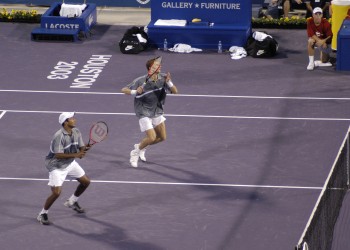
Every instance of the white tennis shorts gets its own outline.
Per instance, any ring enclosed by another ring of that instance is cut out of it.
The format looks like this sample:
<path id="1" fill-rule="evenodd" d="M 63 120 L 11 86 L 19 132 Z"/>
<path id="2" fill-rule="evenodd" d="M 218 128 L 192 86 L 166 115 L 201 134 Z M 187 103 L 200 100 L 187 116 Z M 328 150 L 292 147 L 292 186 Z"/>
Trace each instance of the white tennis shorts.
<path id="1" fill-rule="evenodd" d="M 144 132 L 148 130 L 152 129 L 165 121 L 166 119 L 163 115 L 156 117 L 152 118 L 144 117 L 140 119 L 139 118 L 139 123 L 141 132 Z"/>
<path id="2" fill-rule="evenodd" d="M 85 172 L 79 164 L 74 160 L 73 162 L 64 169 L 56 169 L 50 172 L 49 173 L 49 181 L 48 185 L 53 187 L 57 187 L 62 186 L 68 175 L 69 180 L 70 179 L 77 179 L 85 175 Z"/>

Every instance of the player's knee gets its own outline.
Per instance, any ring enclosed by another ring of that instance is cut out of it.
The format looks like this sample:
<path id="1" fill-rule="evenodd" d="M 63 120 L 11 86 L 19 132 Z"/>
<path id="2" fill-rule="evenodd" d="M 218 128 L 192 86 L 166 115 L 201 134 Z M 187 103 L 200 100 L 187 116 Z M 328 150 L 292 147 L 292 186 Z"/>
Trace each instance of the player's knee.
<path id="1" fill-rule="evenodd" d="M 60 190 L 54 189 L 56 190 L 52 190 L 52 196 L 56 199 L 60 196 L 61 192 L 61 190 Z"/>
<path id="2" fill-rule="evenodd" d="M 83 185 L 87 188 L 90 184 L 91 182 L 89 178 L 85 178 L 83 182 L 82 181 L 82 185 Z"/>
<path id="3" fill-rule="evenodd" d="M 85 176 L 83 177 L 78 180 L 80 183 L 82 185 L 86 188 L 90 185 L 91 181 L 90 180 L 87 176 Z"/>
<path id="4" fill-rule="evenodd" d="M 159 137 L 158 140 L 161 141 L 165 141 L 166 139 L 166 135 L 163 135 Z"/>
<path id="5" fill-rule="evenodd" d="M 308 43 L 308 49 L 314 49 L 315 48 L 314 43 Z"/>
<path id="6" fill-rule="evenodd" d="M 314 39 L 310 38 L 308 40 L 308 46 L 310 47 L 314 47 L 314 46 L 316 42 Z"/>
<path id="7" fill-rule="evenodd" d="M 153 135 L 148 135 L 148 139 L 149 143 L 153 143 L 157 138 L 156 134 L 151 134 Z"/>

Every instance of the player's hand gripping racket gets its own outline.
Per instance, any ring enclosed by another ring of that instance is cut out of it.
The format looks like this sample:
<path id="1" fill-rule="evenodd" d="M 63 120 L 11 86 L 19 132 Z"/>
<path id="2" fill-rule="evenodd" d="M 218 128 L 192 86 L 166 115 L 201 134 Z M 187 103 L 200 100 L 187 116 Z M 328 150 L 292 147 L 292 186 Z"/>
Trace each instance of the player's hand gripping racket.
<path id="1" fill-rule="evenodd" d="M 108 127 L 106 123 L 102 121 L 99 121 L 95 123 L 91 126 L 89 137 L 89 141 L 87 145 L 87 148 L 89 148 L 93 145 L 102 141 L 105 139 L 106 139 L 108 132 Z"/>

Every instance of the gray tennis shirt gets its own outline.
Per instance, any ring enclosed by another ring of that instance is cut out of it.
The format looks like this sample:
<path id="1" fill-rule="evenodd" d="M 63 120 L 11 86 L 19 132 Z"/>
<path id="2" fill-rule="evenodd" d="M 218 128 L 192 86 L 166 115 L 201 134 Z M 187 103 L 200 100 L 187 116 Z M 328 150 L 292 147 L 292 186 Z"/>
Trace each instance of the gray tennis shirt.
<path id="1" fill-rule="evenodd" d="M 55 133 L 51 142 L 50 146 L 50 150 L 49 154 L 45 157 L 45 165 L 48 170 L 51 171 L 55 169 L 63 169 L 67 167 L 71 163 L 74 161 L 74 158 L 62 159 L 55 158 L 55 153 L 75 153 L 79 152 L 79 148 L 85 146 L 80 131 L 76 128 L 72 128 L 72 133 L 70 136 L 67 131 L 63 127 Z"/>
<path id="2" fill-rule="evenodd" d="M 144 87 L 143 85 L 146 80 L 147 75 L 142 76 L 137 78 L 131 83 L 127 87 L 132 90 L 136 90 L 139 86 L 143 86 L 144 89 L 144 91 L 142 94 L 135 96 L 134 101 L 134 108 L 136 116 L 139 118 L 147 117 L 152 118 L 160 116 L 164 113 L 163 106 L 166 95 L 166 91 L 170 90 L 165 80 L 166 78 L 166 74 L 160 73 L 157 81 L 148 80 Z"/>

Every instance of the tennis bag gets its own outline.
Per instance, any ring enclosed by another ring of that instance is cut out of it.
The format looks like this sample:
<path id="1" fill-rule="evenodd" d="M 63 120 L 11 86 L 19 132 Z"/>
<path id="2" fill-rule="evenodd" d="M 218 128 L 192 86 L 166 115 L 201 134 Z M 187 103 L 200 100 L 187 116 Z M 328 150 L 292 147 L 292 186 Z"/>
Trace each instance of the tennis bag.
<path id="1" fill-rule="evenodd" d="M 256 58 L 267 58 L 272 57 L 276 55 L 278 50 L 278 42 L 271 36 L 263 32 L 254 32 L 253 35 L 248 38 L 247 43 L 245 49 L 246 50 L 248 55 L 253 57 Z"/>
<path id="2" fill-rule="evenodd" d="M 124 54 L 137 54 L 147 49 L 148 45 L 148 36 L 146 32 L 144 31 L 143 27 L 138 27 L 134 26 L 126 31 L 123 37 L 119 43 L 119 47 L 121 52 Z"/>

